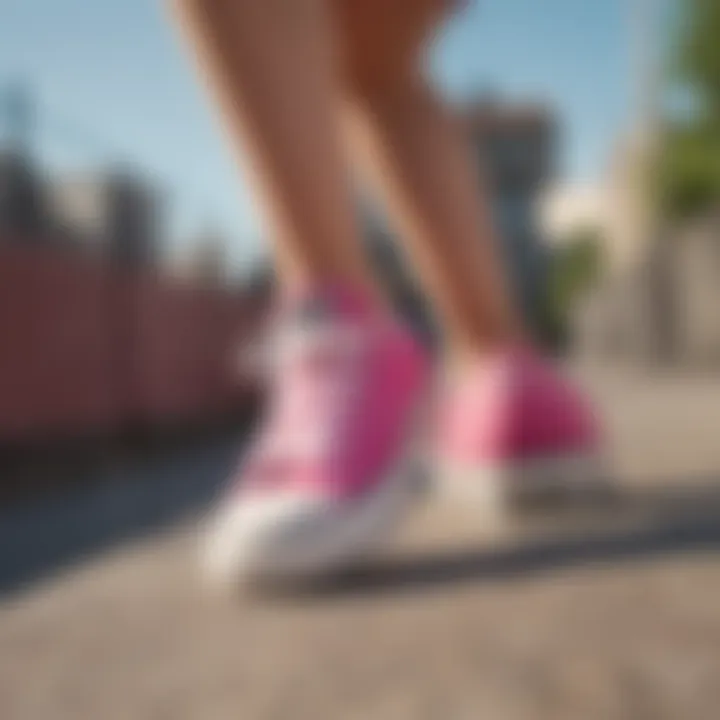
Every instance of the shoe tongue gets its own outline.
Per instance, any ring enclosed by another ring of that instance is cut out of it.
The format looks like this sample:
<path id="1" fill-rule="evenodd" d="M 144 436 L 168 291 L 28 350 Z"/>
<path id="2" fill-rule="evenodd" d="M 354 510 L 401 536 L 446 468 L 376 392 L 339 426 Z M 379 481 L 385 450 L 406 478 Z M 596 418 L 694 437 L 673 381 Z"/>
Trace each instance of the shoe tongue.
<path id="1" fill-rule="evenodd" d="M 336 285 L 318 289 L 285 292 L 278 300 L 278 304 L 262 334 L 245 352 L 241 365 L 246 373 L 256 379 L 270 378 L 272 369 L 277 366 L 278 357 L 282 354 L 281 348 L 290 348 L 314 344 L 318 338 L 343 335 L 338 330 L 350 330 L 363 325 L 363 321 L 376 315 L 377 310 L 373 302 L 362 292 Z"/>
<path id="2" fill-rule="evenodd" d="M 334 342 L 331 338 L 339 336 L 341 329 L 346 329 L 354 323 L 353 319 L 333 302 L 332 298 L 319 294 L 314 294 L 296 299 L 293 303 L 287 304 L 280 315 L 278 324 L 275 329 L 274 338 L 275 343 L 274 348 L 278 359 L 298 357 L 315 350 L 321 345 Z"/>
<path id="3" fill-rule="evenodd" d="M 306 345 L 327 328 L 331 327 L 338 322 L 339 315 L 325 297 L 316 294 L 296 297 L 289 295 L 280 298 L 278 303 L 266 321 L 261 332 L 245 347 L 241 361 L 241 368 L 245 374 L 257 380 L 269 381 L 279 364 L 280 359 L 301 345 Z"/>

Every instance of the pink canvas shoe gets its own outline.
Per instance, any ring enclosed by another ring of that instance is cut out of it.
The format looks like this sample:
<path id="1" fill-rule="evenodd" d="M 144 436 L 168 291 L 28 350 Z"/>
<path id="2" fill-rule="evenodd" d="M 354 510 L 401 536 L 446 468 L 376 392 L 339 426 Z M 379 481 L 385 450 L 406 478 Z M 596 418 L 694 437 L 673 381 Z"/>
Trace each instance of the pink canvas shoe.
<path id="1" fill-rule="evenodd" d="M 550 364 L 528 350 L 495 354 L 479 361 L 477 365 L 450 382 L 441 402 L 436 468 L 440 489 L 467 499 L 475 499 L 493 510 L 505 510 L 516 505 L 595 492 L 603 486 L 604 476 L 601 470 L 599 428 L 594 416 L 581 394 L 556 372 Z"/>
<path id="2" fill-rule="evenodd" d="M 429 370 L 424 353 L 406 330 L 388 317 L 369 310 L 349 294 L 332 291 L 298 302 L 286 316 L 278 335 L 267 416 L 253 442 L 232 492 L 224 499 L 210 530 L 204 560 L 211 580 L 225 584 L 255 578 L 279 578 L 330 571 L 377 546 L 395 526 L 414 495 L 415 462 L 411 450 L 417 413 Z"/>

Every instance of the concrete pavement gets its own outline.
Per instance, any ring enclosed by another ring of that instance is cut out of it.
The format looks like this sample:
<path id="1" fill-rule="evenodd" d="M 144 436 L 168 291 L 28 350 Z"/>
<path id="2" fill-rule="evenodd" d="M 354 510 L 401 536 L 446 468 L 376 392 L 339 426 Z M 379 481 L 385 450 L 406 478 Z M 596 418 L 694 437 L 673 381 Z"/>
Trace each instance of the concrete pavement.
<path id="1" fill-rule="evenodd" d="M 0 567 L 0 718 L 6 720 L 297 718 L 476 719 L 513 720 L 713 718 L 720 703 L 720 377 L 651 377 L 641 373 L 596 368 L 580 372 L 582 380 L 598 398 L 607 421 L 620 490 L 618 501 L 610 507 L 549 515 L 490 529 L 463 508 L 427 504 L 418 511 L 394 547 L 371 567 L 326 587 L 275 597 L 207 598 L 197 586 L 193 563 L 193 523 L 186 515 L 201 506 L 233 457 L 226 443 L 150 468 L 117 468 L 116 473 L 146 473 L 149 481 L 128 486 L 120 476 L 106 482 L 102 501 L 77 498 L 72 508 L 47 505 L 0 518 L 1 555 L 17 559 Z M 48 550 L 59 546 L 71 527 L 80 540 L 55 557 Z M 170 511 L 162 501 L 176 487 L 180 499 Z M 144 523 L 132 521 L 147 506 Z M 116 533 L 98 531 L 115 523 Z"/>

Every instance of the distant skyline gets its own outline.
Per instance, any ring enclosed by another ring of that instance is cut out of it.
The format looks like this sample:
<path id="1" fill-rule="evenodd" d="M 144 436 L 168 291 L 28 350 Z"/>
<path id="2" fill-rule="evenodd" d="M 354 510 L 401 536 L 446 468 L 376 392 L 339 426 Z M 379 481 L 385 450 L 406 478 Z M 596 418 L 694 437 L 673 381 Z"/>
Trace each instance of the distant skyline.
<path id="1" fill-rule="evenodd" d="M 123 155 L 138 161 L 165 186 L 173 199 L 174 233 L 182 238 L 211 222 L 234 239 L 233 254 L 239 257 L 256 248 L 261 233 L 247 182 L 238 171 L 215 118 L 164 15 L 163 3 L 152 0 L 0 0 L 0 87 L 18 79 L 27 84 L 39 102 L 40 112 L 36 146 L 54 168 L 84 168 Z M 433 71 L 443 89 L 454 99 L 466 99 L 479 92 L 491 92 L 502 100 L 547 103 L 556 113 L 561 126 L 561 177 L 584 184 L 601 177 L 617 135 L 627 123 L 631 107 L 629 3 L 625 0 L 586 2 L 565 0 L 481 0 L 448 24 L 433 52 Z"/>

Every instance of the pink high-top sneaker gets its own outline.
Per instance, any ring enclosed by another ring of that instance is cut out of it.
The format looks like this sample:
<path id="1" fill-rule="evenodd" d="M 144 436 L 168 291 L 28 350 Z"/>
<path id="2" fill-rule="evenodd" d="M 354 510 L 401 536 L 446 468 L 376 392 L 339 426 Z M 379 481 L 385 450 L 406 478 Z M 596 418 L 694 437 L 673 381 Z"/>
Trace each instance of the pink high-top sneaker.
<path id="1" fill-rule="evenodd" d="M 546 361 L 527 349 L 489 355 L 449 380 L 440 402 L 435 471 L 439 490 L 485 504 L 492 510 L 504 510 L 514 506 L 554 498 L 558 499 L 600 490 L 604 484 L 600 454 L 600 439 L 598 425 L 591 410 L 581 394 Z"/>
<path id="2" fill-rule="evenodd" d="M 408 332 L 390 317 L 366 306 L 350 293 L 336 288 L 294 301 L 282 314 L 273 355 L 269 408 L 230 493 L 224 498 L 211 525 L 204 554 L 205 568 L 211 580 L 221 584 L 260 578 L 279 579 L 331 571 L 379 545 L 398 522 L 414 495 L 415 462 L 410 451 L 418 411 L 428 376 L 427 357 Z"/>

